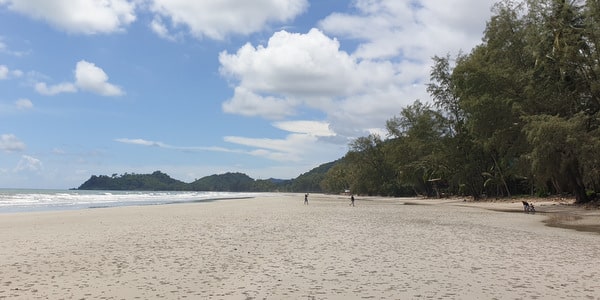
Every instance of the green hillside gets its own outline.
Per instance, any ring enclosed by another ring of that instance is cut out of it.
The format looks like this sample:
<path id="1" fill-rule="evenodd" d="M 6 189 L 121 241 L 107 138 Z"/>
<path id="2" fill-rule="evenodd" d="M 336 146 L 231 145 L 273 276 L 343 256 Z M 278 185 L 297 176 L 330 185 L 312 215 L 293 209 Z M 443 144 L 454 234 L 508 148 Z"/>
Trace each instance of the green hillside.
<path id="1" fill-rule="evenodd" d="M 243 192 L 322 192 L 320 184 L 328 170 L 337 163 L 337 161 L 321 165 L 291 180 L 276 179 L 256 180 L 243 173 L 230 173 L 210 175 L 199 179 L 191 183 L 186 183 L 172 178 L 168 175 L 160 171 L 156 171 L 151 174 L 130 174 L 126 173 L 122 175 L 113 174 L 112 176 L 102 175 L 98 176 L 94 175 L 76 189 L 83 190 L 136 190 L 155 191 L 159 190 L 164 191 L 218 191 Z"/>

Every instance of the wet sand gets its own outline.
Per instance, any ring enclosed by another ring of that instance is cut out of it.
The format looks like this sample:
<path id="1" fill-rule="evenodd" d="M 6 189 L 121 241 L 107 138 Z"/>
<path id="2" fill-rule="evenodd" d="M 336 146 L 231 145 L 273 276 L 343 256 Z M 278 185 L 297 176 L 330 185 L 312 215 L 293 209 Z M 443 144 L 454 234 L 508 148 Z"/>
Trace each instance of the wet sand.
<path id="1" fill-rule="evenodd" d="M 597 204 L 579 205 L 575 204 L 574 198 L 516 198 L 514 199 L 501 199 L 476 202 L 470 201 L 466 203 L 460 199 L 457 201 L 445 201 L 448 203 L 453 203 L 456 205 L 474 206 L 499 211 L 508 212 L 523 213 L 522 200 L 535 204 L 537 214 L 542 214 L 546 218 L 542 221 L 548 226 L 570 229 L 586 232 L 592 232 L 600 234 L 600 208 Z"/>
<path id="2" fill-rule="evenodd" d="M 0 214 L 0 299 L 406 299 L 423 298 L 446 299 L 600 299 L 600 234 L 547 226 L 542 222 L 549 218 L 545 205 L 537 204 L 538 214 L 517 213 L 522 209 L 521 203 L 473 203 L 454 200 L 424 200 L 356 197 L 356 207 L 349 207 L 349 197 L 309 195 L 309 205 L 303 205 L 304 194 L 283 194 L 276 196 L 189 204 L 93 209 L 76 211 Z M 515 210 L 511 214 L 497 210 Z"/>

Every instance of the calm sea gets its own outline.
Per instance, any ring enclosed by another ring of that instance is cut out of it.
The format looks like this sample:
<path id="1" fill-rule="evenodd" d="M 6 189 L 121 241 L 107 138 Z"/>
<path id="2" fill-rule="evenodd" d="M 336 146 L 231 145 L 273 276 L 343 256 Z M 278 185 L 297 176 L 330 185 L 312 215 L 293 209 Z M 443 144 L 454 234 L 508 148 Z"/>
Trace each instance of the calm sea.
<path id="1" fill-rule="evenodd" d="M 68 210 L 124 206 L 145 205 L 154 205 L 180 203 L 209 201 L 213 200 L 247 198 L 256 197 L 256 193 L 209 192 L 170 192 L 138 191 L 90 191 L 70 190 L 0 189 L 0 213 L 23 212 L 58 210 Z"/>

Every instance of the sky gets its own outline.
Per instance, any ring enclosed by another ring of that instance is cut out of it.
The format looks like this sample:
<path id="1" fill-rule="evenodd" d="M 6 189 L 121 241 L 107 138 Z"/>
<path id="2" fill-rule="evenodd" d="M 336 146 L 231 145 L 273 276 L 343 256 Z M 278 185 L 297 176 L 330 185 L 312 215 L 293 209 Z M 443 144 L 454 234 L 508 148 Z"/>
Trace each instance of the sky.
<path id="1" fill-rule="evenodd" d="M 385 122 L 416 100 L 432 102 L 426 91 L 433 57 L 466 53 L 480 43 L 494 1 L 486 0 L 172 0 L 0 0 L 0 188 L 40 188 L 63 189 L 77 187 L 92 176 L 130 173 L 145 174 L 159 170 L 187 183 L 214 174 L 241 172 L 255 179 L 293 179 L 319 165 L 344 157 L 353 139 L 375 133 L 385 138 Z"/>

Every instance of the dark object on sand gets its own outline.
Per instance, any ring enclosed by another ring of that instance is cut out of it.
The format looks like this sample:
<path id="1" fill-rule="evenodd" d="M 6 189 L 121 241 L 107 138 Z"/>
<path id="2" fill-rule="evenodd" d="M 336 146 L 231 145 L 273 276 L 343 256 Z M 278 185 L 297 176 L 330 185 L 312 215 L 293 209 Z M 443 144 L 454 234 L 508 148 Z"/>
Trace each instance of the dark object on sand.
<path id="1" fill-rule="evenodd" d="M 535 213 L 535 208 L 533 204 L 531 203 L 525 202 L 527 201 L 522 201 L 523 207 L 525 213 Z"/>

